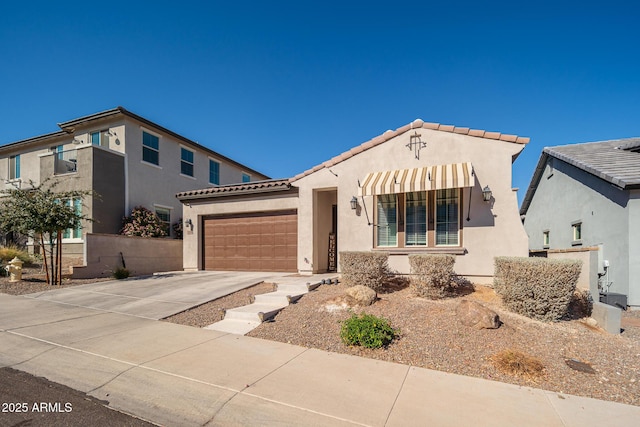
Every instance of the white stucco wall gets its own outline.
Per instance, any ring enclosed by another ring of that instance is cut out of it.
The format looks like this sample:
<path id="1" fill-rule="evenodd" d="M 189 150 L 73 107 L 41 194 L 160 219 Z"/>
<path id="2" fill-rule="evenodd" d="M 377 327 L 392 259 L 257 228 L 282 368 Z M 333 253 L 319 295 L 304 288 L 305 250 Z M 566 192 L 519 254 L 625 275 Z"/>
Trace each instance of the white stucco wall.
<path id="1" fill-rule="evenodd" d="M 406 148 L 413 131 L 406 132 L 388 141 L 367 150 L 331 167 L 331 173 L 325 167 L 292 183 L 299 188 L 300 205 L 298 218 L 299 222 L 298 268 L 302 272 L 314 270 L 304 259 L 314 259 L 313 206 L 314 190 L 325 188 L 336 188 L 338 209 L 338 247 L 340 251 L 369 250 L 373 248 L 373 227 L 368 224 L 364 208 L 358 216 L 350 207 L 349 202 L 353 196 L 358 195 L 358 179 L 362 183 L 368 173 L 374 172 L 472 161 L 475 172 L 476 184 L 472 191 L 465 189 L 462 194 L 463 221 L 462 244 L 468 253 L 456 257 L 456 272 L 469 277 L 478 282 L 488 282 L 493 278 L 493 257 L 502 255 L 527 256 L 527 238 L 519 217 L 516 194 L 512 189 L 512 157 L 525 147 L 520 144 L 424 129 L 418 130 L 427 146 L 420 151 L 420 159 L 415 158 L 414 151 Z M 401 272 L 408 272 L 407 248 L 394 255 L 394 249 L 388 249 L 391 254 L 390 265 Z M 374 217 L 374 196 L 365 196 L 364 201 L 371 223 Z M 489 204 L 482 200 L 481 189 L 488 184 L 493 193 L 493 201 Z M 466 221 L 468 213 L 470 220 Z"/>

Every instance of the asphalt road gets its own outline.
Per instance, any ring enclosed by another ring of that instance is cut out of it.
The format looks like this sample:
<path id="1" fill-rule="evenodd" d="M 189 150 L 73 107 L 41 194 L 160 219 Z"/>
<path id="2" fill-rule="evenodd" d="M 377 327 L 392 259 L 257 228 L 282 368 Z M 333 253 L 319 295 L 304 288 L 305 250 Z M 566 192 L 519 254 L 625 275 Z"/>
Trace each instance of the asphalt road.
<path id="1" fill-rule="evenodd" d="M 25 426 L 117 426 L 146 427 L 155 425 L 131 416 L 114 410 L 107 407 L 108 402 L 104 402 L 63 385 L 10 368 L 0 368 L 0 426 L 20 427 Z"/>

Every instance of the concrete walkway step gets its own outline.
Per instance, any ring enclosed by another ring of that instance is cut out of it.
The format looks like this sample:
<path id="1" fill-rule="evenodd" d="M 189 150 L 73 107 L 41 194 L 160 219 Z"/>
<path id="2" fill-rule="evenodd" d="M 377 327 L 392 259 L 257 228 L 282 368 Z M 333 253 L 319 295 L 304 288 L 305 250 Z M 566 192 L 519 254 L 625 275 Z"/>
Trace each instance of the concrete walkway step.
<path id="1" fill-rule="evenodd" d="M 295 302 L 305 294 L 319 287 L 323 283 L 319 281 L 313 282 L 277 284 L 277 291 L 254 296 L 254 303 L 245 306 L 229 309 L 225 313 L 225 317 L 222 321 L 209 325 L 204 328 L 218 331 L 244 335 L 257 327 L 261 323 L 274 317 L 281 310 L 290 304 Z"/>
<path id="2" fill-rule="evenodd" d="M 236 334 L 240 335 L 244 335 L 254 329 L 262 323 L 258 321 L 254 321 L 235 319 L 224 319 L 211 325 L 202 328 L 209 330 L 213 330 L 221 332 Z"/>
<path id="3" fill-rule="evenodd" d="M 249 305 L 235 308 L 227 310 L 225 314 L 225 319 L 232 319 L 254 321 L 261 322 L 269 319 L 275 316 L 280 310 L 288 305 L 288 303 L 284 304 L 253 303 Z"/>

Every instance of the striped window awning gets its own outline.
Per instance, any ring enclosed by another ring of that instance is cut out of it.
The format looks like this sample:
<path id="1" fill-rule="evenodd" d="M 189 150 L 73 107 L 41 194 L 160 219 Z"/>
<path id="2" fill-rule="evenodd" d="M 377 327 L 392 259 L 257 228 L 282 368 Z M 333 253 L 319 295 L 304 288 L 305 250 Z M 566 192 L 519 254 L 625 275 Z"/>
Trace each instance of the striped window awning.
<path id="1" fill-rule="evenodd" d="M 429 166 L 421 168 L 407 169 L 369 173 L 365 178 L 359 190 L 359 196 L 402 193 L 455 188 L 472 187 L 476 184 L 471 162 Z"/>

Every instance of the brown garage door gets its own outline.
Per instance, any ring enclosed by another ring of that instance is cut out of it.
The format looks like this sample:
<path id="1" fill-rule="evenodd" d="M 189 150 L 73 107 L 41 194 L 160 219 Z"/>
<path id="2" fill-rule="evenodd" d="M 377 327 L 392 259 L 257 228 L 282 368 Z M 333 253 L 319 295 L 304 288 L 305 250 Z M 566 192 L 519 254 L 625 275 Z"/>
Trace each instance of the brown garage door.
<path id="1" fill-rule="evenodd" d="M 203 234 L 203 253 L 205 270 L 278 271 L 297 271 L 297 214 L 296 210 L 206 217 L 204 221 Z"/>

